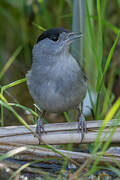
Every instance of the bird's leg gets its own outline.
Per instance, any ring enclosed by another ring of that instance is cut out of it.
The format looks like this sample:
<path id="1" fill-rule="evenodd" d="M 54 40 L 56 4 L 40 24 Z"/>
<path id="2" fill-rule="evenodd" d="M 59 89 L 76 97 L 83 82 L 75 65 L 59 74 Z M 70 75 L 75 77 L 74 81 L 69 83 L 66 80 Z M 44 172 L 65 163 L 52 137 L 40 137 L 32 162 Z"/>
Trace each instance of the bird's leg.
<path id="1" fill-rule="evenodd" d="M 44 127 L 43 120 L 42 122 L 42 118 L 43 116 L 44 118 L 45 112 L 44 110 L 39 118 L 38 117 L 36 128 L 36 132 L 41 138 L 41 135 L 44 131 L 45 133 Z M 40 145 L 40 141 L 39 139 L 39 143 Z"/>
<path id="2" fill-rule="evenodd" d="M 84 137 L 84 133 L 88 132 L 87 131 L 86 126 L 86 121 L 82 111 L 83 109 L 83 104 L 80 104 L 77 108 L 79 112 L 78 119 L 79 120 L 78 123 L 78 132 L 81 132 L 81 142 L 82 142 Z"/>

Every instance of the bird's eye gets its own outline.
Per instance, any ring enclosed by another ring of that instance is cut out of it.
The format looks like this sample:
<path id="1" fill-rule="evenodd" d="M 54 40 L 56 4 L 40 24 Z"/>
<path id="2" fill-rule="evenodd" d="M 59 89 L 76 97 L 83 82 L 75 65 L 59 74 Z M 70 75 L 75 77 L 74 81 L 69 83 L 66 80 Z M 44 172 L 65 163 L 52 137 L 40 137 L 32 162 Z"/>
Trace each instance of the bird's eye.
<path id="1" fill-rule="evenodd" d="M 55 35 L 51 37 L 51 40 L 56 41 L 58 40 L 59 35 Z"/>

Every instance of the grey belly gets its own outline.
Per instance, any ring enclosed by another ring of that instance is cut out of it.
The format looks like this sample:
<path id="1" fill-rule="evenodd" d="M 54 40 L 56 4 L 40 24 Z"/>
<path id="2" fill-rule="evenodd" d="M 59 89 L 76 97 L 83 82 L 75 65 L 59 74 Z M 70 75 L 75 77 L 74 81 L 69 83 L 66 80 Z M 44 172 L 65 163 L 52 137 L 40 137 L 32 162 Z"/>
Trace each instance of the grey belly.
<path id="1" fill-rule="evenodd" d="M 81 103 L 84 98 L 84 97 L 86 93 L 86 85 L 85 83 L 77 85 L 77 87 L 75 84 L 68 86 L 60 86 L 59 81 L 57 87 L 56 84 L 49 82 L 50 83 L 45 83 L 41 85 L 35 85 L 34 83 L 34 87 L 32 83 L 32 85 L 29 89 L 32 96 L 36 104 L 42 109 L 48 112 L 62 112 L 67 111 L 75 107 Z"/>

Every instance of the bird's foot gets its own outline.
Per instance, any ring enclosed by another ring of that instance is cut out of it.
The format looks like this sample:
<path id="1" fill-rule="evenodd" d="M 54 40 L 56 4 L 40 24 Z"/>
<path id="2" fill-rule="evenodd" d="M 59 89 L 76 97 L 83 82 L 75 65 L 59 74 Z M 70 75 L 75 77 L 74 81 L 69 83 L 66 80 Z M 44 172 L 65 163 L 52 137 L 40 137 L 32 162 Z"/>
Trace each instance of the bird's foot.
<path id="1" fill-rule="evenodd" d="M 80 118 L 79 116 L 78 128 L 78 132 L 81 133 L 81 143 L 83 141 L 84 135 L 87 131 L 86 126 L 86 121 L 84 116 L 81 112 Z"/>
<path id="2" fill-rule="evenodd" d="M 36 128 L 36 132 L 39 136 L 41 138 L 42 133 L 45 133 L 44 125 L 41 118 L 38 118 Z M 40 143 L 40 138 L 39 140 L 39 145 Z"/>

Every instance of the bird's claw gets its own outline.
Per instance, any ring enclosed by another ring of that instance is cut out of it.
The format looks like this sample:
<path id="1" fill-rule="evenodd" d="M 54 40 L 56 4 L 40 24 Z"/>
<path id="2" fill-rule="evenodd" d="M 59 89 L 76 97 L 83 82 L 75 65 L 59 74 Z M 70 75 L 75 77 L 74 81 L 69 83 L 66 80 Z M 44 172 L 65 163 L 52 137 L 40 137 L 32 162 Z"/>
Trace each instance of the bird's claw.
<path id="1" fill-rule="evenodd" d="M 78 127 L 78 132 L 81 133 L 81 143 L 83 141 L 84 135 L 87 131 L 86 126 L 86 122 L 85 118 L 83 114 L 81 114 L 79 118 Z"/>
<path id="2" fill-rule="evenodd" d="M 39 136 L 41 138 L 42 133 L 45 133 L 44 125 L 41 119 L 42 118 L 38 118 L 36 128 L 36 132 Z M 39 140 L 39 145 L 40 143 L 40 138 Z"/>

